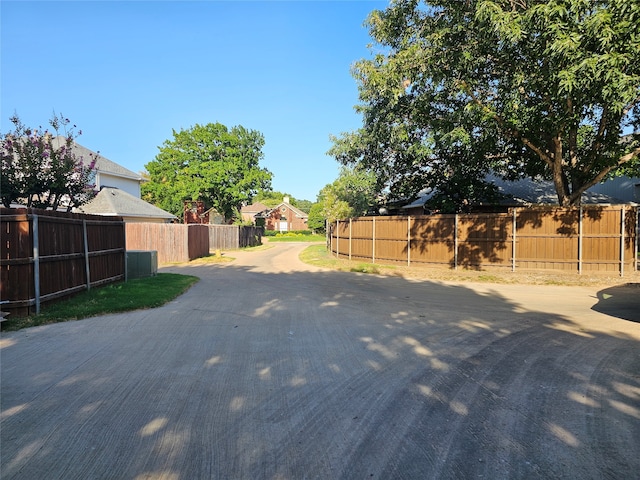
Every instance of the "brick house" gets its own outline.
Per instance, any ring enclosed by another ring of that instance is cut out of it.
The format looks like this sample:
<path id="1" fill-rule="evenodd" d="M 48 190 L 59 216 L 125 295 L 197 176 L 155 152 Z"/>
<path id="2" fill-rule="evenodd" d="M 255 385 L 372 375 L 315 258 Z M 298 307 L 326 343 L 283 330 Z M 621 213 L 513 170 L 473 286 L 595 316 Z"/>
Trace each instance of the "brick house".
<path id="1" fill-rule="evenodd" d="M 286 231 L 293 231 L 308 230 L 307 222 L 308 216 L 306 213 L 293 206 L 289 202 L 289 198 L 285 197 L 282 202 L 273 208 L 267 207 L 260 203 L 257 203 L 249 206 L 243 207 L 242 211 L 244 220 L 254 221 L 257 225 L 263 224 L 266 230 L 285 232 Z"/>

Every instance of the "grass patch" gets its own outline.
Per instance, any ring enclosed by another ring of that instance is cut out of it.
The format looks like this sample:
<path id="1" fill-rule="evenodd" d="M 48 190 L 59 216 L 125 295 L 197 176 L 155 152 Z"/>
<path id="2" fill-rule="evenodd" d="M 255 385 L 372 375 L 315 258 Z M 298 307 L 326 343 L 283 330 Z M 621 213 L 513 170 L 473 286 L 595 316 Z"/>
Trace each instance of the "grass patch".
<path id="1" fill-rule="evenodd" d="M 311 234 L 307 234 L 291 232 L 287 232 L 285 233 L 278 233 L 273 236 L 268 236 L 268 242 L 325 242 L 327 238 L 323 235 Z"/>
<path id="2" fill-rule="evenodd" d="M 353 272 L 362 273 L 375 274 L 379 274 L 380 272 L 379 268 L 376 265 L 372 264 L 367 264 L 361 263 L 356 266 L 351 268 L 350 269 L 349 271 Z"/>
<path id="3" fill-rule="evenodd" d="M 136 279 L 91 289 L 64 300 L 49 304 L 44 304 L 39 315 L 17 318 L 10 318 L 2 322 L 2 330 L 17 330 L 29 327 L 91 317 L 106 314 L 158 307 L 172 300 L 184 292 L 200 279 L 194 276 L 169 273 L 160 273 L 153 277 Z"/>
<path id="4" fill-rule="evenodd" d="M 394 270 L 396 266 L 383 266 L 378 264 L 357 262 L 342 259 L 338 259 L 329 252 L 324 244 L 312 245 L 303 250 L 299 256 L 300 260 L 305 263 L 316 266 L 342 271 L 346 271 L 360 273 L 365 273 L 378 274 L 385 270 Z"/>

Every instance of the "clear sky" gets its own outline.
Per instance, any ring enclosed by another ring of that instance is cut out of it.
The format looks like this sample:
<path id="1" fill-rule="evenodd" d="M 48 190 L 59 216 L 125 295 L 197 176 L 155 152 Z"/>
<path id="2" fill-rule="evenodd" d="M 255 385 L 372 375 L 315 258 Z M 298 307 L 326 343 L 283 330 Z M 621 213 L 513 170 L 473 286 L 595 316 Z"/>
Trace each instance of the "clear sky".
<path id="1" fill-rule="evenodd" d="M 388 1 L 122 1 L 0 1 L 1 34 L 0 132 L 4 133 L 13 128 L 8 119 L 15 113 L 30 127 L 46 126 L 54 111 L 70 119 L 84 133 L 76 141 L 135 172 L 143 171 L 145 164 L 154 159 L 162 142 L 173 138 L 172 130 L 187 129 L 194 125 L 219 122 L 229 127 L 239 125 L 261 132 L 265 138 L 263 166 L 273 173 L 273 188 L 313 202 L 320 189 L 337 178 L 339 164 L 325 153 L 331 146 L 329 135 L 357 129 L 362 121 L 352 108 L 358 102 L 357 85 L 349 70 L 354 61 L 371 57 L 369 33 L 362 23 L 373 9 L 385 9 Z"/>

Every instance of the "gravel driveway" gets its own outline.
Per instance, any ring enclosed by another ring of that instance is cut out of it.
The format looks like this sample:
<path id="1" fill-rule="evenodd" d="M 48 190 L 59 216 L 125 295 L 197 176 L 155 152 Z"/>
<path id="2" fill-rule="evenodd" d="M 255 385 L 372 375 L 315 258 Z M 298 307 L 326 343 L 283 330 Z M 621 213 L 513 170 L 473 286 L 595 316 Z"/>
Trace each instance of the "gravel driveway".
<path id="1" fill-rule="evenodd" d="M 167 479 L 431 479 L 504 478 L 631 479 L 640 477 L 640 289 L 620 286 L 601 294 L 601 288 L 434 282 L 321 270 L 300 263 L 297 257 L 304 244 L 278 244 L 269 250 L 233 253 L 234 263 L 204 266 L 174 266 L 163 270 L 200 276 L 202 280 L 181 297 L 161 308 L 95 318 L 1 334 L 1 479 Z"/>

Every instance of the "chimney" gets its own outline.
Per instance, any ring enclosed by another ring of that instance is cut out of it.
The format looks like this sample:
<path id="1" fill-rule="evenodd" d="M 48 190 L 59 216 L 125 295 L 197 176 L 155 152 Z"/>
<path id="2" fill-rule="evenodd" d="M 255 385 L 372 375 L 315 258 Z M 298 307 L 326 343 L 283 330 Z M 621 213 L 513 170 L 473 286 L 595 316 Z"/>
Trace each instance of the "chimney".
<path id="1" fill-rule="evenodd" d="M 284 203 L 289 204 L 290 202 L 290 198 L 288 196 L 284 196 L 283 201 Z"/>

